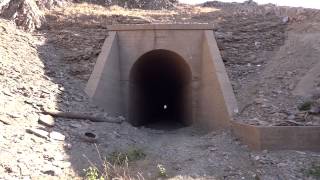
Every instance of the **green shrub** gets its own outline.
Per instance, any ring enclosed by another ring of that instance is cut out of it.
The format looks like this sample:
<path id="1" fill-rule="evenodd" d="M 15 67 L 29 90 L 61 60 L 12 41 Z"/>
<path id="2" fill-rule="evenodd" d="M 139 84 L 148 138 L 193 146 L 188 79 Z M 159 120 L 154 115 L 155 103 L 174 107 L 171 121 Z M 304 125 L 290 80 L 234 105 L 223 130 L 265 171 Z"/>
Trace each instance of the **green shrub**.
<path id="1" fill-rule="evenodd" d="M 158 171 L 159 178 L 160 177 L 167 177 L 167 173 L 165 167 L 163 165 L 159 164 L 157 165 Z"/>
<path id="2" fill-rule="evenodd" d="M 103 180 L 105 179 L 101 176 L 100 175 L 100 174 L 97 168 L 93 167 L 89 167 L 89 168 L 85 170 L 85 176 L 87 180 Z"/>
<path id="3" fill-rule="evenodd" d="M 298 109 L 301 111 L 306 111 L 310 110 L 313 103 L 312 101 L 306 101 L 302 103 L 298 106 Z"/>
<path id="4" fill-rule="evenodd" d="M 311 168 L 306 171 L 307 176 L 311 176 L 317 178 L 315 179 L 320 179 L 320 165 L 313 165 Z"/>
<path id="5" fill-rule="evenodd" d="M 110 154 L 107 158 L 108 161 L 112 164 L 114 164 L 122 166 L 130 162 L 139 160 L 145 158 L 146 154 L 140 149 L 134 148 L 132 148 L 125 152 L 115 151 Z"/>

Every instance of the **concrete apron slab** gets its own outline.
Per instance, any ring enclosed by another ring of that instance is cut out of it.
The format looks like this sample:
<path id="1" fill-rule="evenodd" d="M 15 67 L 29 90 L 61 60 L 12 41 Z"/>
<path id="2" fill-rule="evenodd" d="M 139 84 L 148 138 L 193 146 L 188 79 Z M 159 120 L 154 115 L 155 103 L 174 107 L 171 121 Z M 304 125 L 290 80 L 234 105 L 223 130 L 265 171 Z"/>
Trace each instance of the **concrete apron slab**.
<path id="1" fill-rule="evenodd" d="M 243 142 L 248 145 L 250 149 L 257 150 L 299 150 L 316 151 L 320 151 L 320 126 L 258 126 L 250 125 L 232 121 L 232 132 Z"/>
<path id="2" fill-rule="evenodd" d="M 207 24 L 141 24 L 139 25 L 117 25 L 109 26 L 109 35 L 105 41 L 85 91 L 94 103 L 103 108 L 112 115 L 125 115 L 127 120 L 132 124 L 137 126 L 146 124 L 151 119 L 158 119 L 165 118 L 180 119 L 184 124 L 199 126 L 206 130 L 214 130 L 231 128 L 234 134 L 238 136 L 253 149 L 261 150 L 266 149 L 320 150 L 320 134 L 319 127 L 259 127 L 242 124 L 233 121 L 233 115 L 237 113 L 238 109 L 235 97 L 213 33 L 213 25 Z"/>

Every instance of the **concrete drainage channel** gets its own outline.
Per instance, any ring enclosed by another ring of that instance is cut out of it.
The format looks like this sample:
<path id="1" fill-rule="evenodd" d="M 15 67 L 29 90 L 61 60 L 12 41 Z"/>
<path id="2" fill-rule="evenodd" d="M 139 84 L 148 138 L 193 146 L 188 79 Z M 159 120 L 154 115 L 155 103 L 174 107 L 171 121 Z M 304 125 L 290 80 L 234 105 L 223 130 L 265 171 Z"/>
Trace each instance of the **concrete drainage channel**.
<path id="1" fill-rule="evenodd" d="M 125 114 L 129 122 L 135 126 L 162 127 L 160 126 L 177 127 L 189 125 L 199 126 L 206 130 L 214 130 L 231 128 L 236 135 L 253 149 L 291 149 L 320 151 L 320 127 L 261 127 L 244 124 L 233 121 L 233 115 L 238 112 L 237 103 L 214 37 L 213 25 L 208 24 L 146 24 L 142 25 L 117 25 L 109 26 L 109 35 L 105 41 L 92 74 L 85 90 L 93 102 L 114 115 Z"/>

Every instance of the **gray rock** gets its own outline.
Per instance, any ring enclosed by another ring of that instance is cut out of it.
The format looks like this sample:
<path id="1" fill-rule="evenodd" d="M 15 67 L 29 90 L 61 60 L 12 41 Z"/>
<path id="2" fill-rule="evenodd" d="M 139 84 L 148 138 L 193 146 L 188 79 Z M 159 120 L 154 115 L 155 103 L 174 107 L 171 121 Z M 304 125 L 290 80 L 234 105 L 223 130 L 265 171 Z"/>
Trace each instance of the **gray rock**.
<path id="1" fill-rule="evenodd" d="M 289 22 L 289 18 L 290 17 L 286 16 L 282 18 L 282 22 L 285 24 Z"/>
<path id="2" fill-rule="evenodd" d="M 42 115 L 44 114 L 40 115 L 38 121 L 39 123 L 49 127 L 53 127 L 55 123 L 54 118 L 52 116 L 48 115 Z"/>
<path id="3" fill-rule="evenodd" d="M 50 138 L 56 140 L 60 141 L 64 141 L 65 140 L 65 136 L 62 134 L 58 132 L 54 131 L 50 133 L 49 136 Z"/>
<path id="4" fill-rule="evenodd" d="M 61 169 L 56 167 L 52 165 L 45 165 L 41 171 L 44 175 L 45 174 L 53 176 L 58 176 L 62 174 L 62 173 Z"/>
<path id="5" fill-rule="evenodd" d="M 294 120 L 295 119 L 295 115 L 293 114 L 292 114 L 288 116 L 288 120 Z"/>
<path id="6" fill-rule="evenodd" d="M 312 106 L 310 110 L 308 111 L 311 113 L 316 114 L 320 114 L 320 105 L 318 106 Z"/>

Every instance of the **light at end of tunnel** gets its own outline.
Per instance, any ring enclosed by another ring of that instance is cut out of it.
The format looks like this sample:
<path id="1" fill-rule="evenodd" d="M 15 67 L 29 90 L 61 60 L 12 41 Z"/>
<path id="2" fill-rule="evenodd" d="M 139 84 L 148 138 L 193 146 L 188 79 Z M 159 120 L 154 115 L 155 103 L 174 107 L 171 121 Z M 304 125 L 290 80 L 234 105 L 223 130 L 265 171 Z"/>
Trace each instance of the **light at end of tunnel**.
<path id="1" fill-rule="evenodd" d="M 167 105 L 164 105 L 163 108 L 166 109 L 168 108 Z"/>

